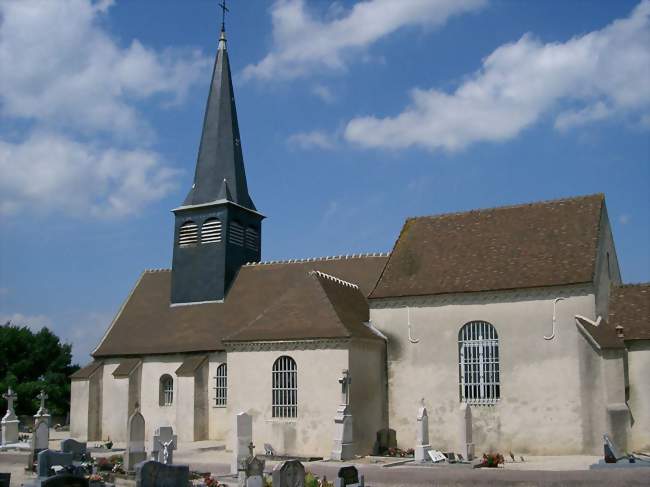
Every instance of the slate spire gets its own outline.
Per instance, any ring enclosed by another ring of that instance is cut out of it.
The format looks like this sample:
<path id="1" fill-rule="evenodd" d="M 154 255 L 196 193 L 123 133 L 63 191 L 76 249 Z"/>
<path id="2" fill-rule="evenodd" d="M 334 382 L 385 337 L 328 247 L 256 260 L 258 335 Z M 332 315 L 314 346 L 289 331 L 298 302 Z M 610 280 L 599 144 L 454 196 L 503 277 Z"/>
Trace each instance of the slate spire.
<path id="1" fill-rule="evenodd" d="M 225 179 L 229 195 L 229 201 L 255 211 L 256 209 L 248 192 L 237 116 L 224 26 L 222 26 L 205 114 L 193 185 L 182 206 L 189 206 L 210 203 L 223 198 L 222 186 Z"/>

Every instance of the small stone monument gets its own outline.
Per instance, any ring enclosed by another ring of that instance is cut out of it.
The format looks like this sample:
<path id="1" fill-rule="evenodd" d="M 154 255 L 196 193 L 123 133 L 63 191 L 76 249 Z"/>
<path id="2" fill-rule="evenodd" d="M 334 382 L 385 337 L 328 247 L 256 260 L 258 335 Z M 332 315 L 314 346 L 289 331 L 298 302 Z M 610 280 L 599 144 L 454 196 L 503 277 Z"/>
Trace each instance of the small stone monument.
<path id="1" fill-rule="evenodd" d="M 339 380 L 341 387 L 341 404 L 337 409 L 335 420 L 335 429 L 334 444 L 331 456 L 332 460 L 344 461 L 353 458 L 354 454 L 353 429 L 353 420 L 350 405 L 350 390 L 352 380 L 350 376 L 349 371 L 346 369 L 342 371 L 342 376 Z"/>
<path id="2" fill-rule="evenodd" d="M 253 455 L 254 446 L 251 444 L 249 447 L 252 455 L 246 460 L 245 467 L 245 487 L 264 487 L 264 473 L 265 461 Z"/>
<path id="3" fill-rule="evenodd" d="M 334 487 L 364 487 L 364 479 L 363 475 L 359 476 L 357 468 L 354 466 L 346 466 L 339 469 L 337 476 L 334 483 Z"/>
<path id="4" fill-rule="evenodd" d="M 145 421 L 143 416 L 140 412 L 139 403 L 136 402 L 133 414 L 129 417 L 127 425 L 127 445 L 124 457 L 124 464 L 126 472 L 134 471 L 136 464 L 146 460 L 145 441 Z"/>
<path id="5" fill-rule="evenodd" d="M 305 469 L 301 462 L 297 460 L 289 460 L 276 465 L 272 473 L 272 480 L 273 486 L 284 487 L 304 487 L 305 483 Z"/>
<path id="6" fill-rule="evenodd" d="M 417 421 L 415 455 L 415 462 L 422 463 L 428 461 L 428 456 L 427 452 L 432 448 L 429 443 L 428 420 L 428 415 L 427 410 L 424 404 L 424 397 L 421 401 L 421 405 L 418 410 Z"/>
<path id="7" fill-rule="evenodd" d="M 472 438 L 472 419 L 471 406 L 466 403 L 461 403 L 459 410 L 459 446 L 458 444 L 459 451 L 463 456 L 465 460 L 470 461 L 474 458 L 474 446 Z"/>
<path id="8" fill-rule="evenodd" d="M 35 420 L 35 423 L 40 420 L 42 421 L 46 421 L 49 427 L 51 424 L 51 417 L 48 410 L 45 406 L 45 401 L 49 396 L 42 389 L 37 397 L 40 401 L 40 407 L 37 412 L 34 416 Z"/>
<path id="9" fill-rule="evenodd" d="M 87 442 L 79 442 L 71 438 L 68 438 L 61 441 L 60 446 L 60 450 L 63 452 L 73 453 L 73 461 L 82 461 L 86 458 L 87 452 Z"/>
<path id="10" fill-rule="evenodd" d="M 18 441 L 19 421 L 14 410 L 14 402 L 18 396 L 10 387 L 7 392 L 8 393 L 3 394 L 3 398 L 7 401 L 8 405 L 6 413 L 1 421 L 2 441 L 1 445 L 6 445 L 19 442 Z"/>
<path id="11" fill-rule="evenodd" d="M 37 458 L 37 476 L 40 478 L 47 478 L 50 474 L 50 468 L 56 465 L 64 466 L 71 466 L 73 461 L 73 453 L 67 452 L 59 452 L 47 449 L 39 452 Z"/>
<path id="12" fill-rule="evenodd" d="M 32 439 L 32 449 L 35 453 L 42 450 L 47 449 L 49 445 L 49 425 L 46 419 L 38 420 L 35 425 L 33 434 Z"/>
<path id="13" fill-rule="evenodd" d="M 235 438 L 233 453 L 233 457 L 231 465 L 231 474 L 237 475 L 249 455 L 249 446 L 252 442 L 252 417 L 243 411 L 236 416 L 234 432 Z"/>
<path id="14" fill-rule="evenodd" d="M 189 465 L 167 465 L 154 461 L 147 461 L 139 463 L 135 466 L 136 474 L 136 487 L 172 487 L 187 486 L 189 482 Z"/>
<path id="15" fill-rule="evenodd" d="M 151 452 L 152 450 L 152 458 L 160 463 L 167 465 L 171 465 L 173 462 L 173 452 L 177 447 L 177 436 L 173 434 L 173 428 L 170 426 L 156 428 L 155 434 L 153 438 Z"/>

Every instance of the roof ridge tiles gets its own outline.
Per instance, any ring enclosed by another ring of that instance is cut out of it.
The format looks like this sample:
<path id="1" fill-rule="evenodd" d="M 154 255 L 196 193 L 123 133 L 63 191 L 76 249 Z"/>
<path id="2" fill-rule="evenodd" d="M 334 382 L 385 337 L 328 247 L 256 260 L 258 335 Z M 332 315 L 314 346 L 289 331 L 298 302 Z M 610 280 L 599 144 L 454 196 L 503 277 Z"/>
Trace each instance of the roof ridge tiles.
<path id="1" fill-rule="evenodd" d="M 143 271 L 145 272 L 151 273 L 158 272 L 171 272 L 171 269 L 169 268 L 148 268 Z"/>
<path id="2" fill-rule="evenodd" d="M 373 252 L 369 253 L 347 254 L 344 254 L 332 256 L 314 257 L 298 259 L 275 260 L 256 262 L 249 262 L 244 265 L 247 266 L 259 266 L 264 265 L 287 264 L 298 263 L 317 262 L 335 260 L 347 260 L 359 258 L 378 257 L 385 257 L 389 256 L 390 252 Z"/>
<path id="3" fill-rule="evenodd" d="M 348 287 L 359 290 L 359 285 L 344 280 L 332 275 L 316 270 L 314 270 L 307 273 L 311 276 L 315 275 L 332 281 L 343 286 Z"/>
<path id="4" fill-rule="evenodd" d="M 571 202 L 598 197 L 602 200 L 604 200 L 605 196 L 601 191 L 599 193 L 577 196 L 536 201 L 525 203 L 521 203 L 483 208 L 444 213 L 406 217 L 405 221 L 413 220 L 451 217 L 466 214 L 472 214 L 483 213 L 498 210 L 512 209 L 530 207 L 534 207 L 556 203 Z"/>

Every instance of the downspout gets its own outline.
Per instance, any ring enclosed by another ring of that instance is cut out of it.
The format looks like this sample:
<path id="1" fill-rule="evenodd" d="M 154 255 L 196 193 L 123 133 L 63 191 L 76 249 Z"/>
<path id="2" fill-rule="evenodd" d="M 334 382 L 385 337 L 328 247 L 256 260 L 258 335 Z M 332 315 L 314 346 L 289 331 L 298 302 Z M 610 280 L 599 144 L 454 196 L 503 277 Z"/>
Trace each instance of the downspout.
<path id="1" fill-rule="evenodd" d="M 412 337 L 411 330 L 410 313 L 410 309 L 407 305 L 407 316 L 408 334 L 408 338 L 409 342 L 415 344 L 420 342 L 420 339 L 415 339 Z"/>
<path id="2" fill-rule="evenodd" d="M 556 307 L 558 302 L 565 299 L 566 298 L 560 297 L 554 299 L 553 306 L 552 327 L 552 332 L 550 336 L 544 336 L 543 338 L 546 340 L 551 340 L 555 337 L 556 331 Z"/>

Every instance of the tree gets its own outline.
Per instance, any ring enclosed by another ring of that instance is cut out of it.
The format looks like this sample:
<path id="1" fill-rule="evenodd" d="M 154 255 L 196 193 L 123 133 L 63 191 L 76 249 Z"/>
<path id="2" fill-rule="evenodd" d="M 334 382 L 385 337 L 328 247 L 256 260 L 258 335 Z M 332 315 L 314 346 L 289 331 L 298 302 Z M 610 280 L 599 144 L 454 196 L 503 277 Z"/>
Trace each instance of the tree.
<path id="1" fill-rule="evenodd" d="M 15 406 L 16 414 L 34 415 L 41 404 L 36 397 L 42 388 L 49 397 L 45 405 L 52 415 L 66 415 L 70 407 L 70 375 L 80 368 L 77 364 L 72 365 L 71 345 L 62 343 L 59 338 L 46 327 L 35 333 L 26 326 L 16 326 L 8 322 L 0 327 L 0 392 L 5 393 L 10 386 L 19 396 Z M 7 405 L 0 393 L 0 414 L 4 413 Z"/>

